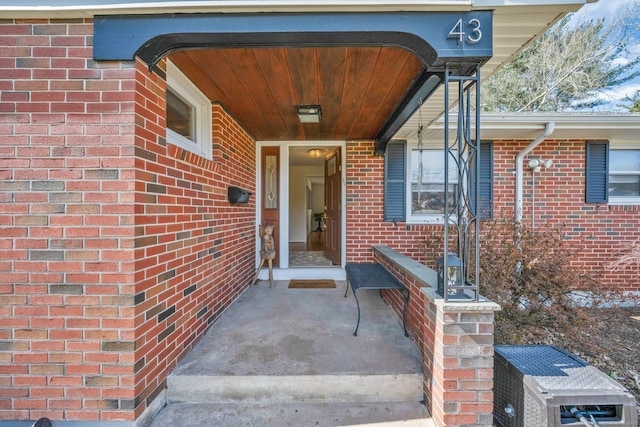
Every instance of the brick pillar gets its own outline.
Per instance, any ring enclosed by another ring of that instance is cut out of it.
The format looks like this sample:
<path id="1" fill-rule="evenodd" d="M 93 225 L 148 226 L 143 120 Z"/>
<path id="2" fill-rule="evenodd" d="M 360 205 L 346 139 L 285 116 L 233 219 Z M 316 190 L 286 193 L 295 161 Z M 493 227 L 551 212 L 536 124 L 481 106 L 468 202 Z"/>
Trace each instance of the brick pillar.
<path id="1" fill-rule="evenodd" d="M 412 321 L 410 327 L 411 335 L 421 349 L 423 360 L 425 403 L 438 427 L 469 426 L 492 426 L 493 396 L 493 348 L 494 312 L 500 309 L 499 305 L 483 298 L 478 302 L 446 302 L 437 292 L 437 272 L 384 245 L 375 245 L 373 249 L 375 261 L 380 263 L 409 289 L 412 301 L 421 301 L 425 306 L 424 315 L 413 313 L 414 307 L 410 305 L 407 315 Z M 419 333 L 411 326 L 417 323 L 421 325 Z M 396 310 L 401 309 L 397 303 L 392 303 Z"/>
<path id="2" fill-rule="evenodd" d="M 430 367 L 431 377 L 425 369 L 425 393 L 427 403 L 435 422 L 439 426 L 492 426 L 493 396 L 493 350 L 494 312 L 500 309 L 498 305 L 490 301 L 445 303 L 431 288 L 424 288 L 427 298 L 424 332 L 425 337 L 431 337 L 432 343 L 431 351 L 425 353 L 425 367 Z"/>

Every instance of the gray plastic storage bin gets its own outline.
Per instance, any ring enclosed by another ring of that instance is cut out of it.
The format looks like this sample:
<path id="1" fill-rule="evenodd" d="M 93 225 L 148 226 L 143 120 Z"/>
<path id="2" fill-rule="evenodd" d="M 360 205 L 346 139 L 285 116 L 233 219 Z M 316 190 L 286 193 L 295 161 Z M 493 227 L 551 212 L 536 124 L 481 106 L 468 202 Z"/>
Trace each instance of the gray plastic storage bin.
<path id="1" fill-rule="evenodd" d="M 638 427 L 638 418 L 635 398 L 621 385 L 588 363 L 574 355 L 552 346 L 523 345 L 515 346 L 500 346 L 495 346 L 494 415 L 495 426 L 504 427 L 538 427 L 585 426 L 616 427 L 623 426 Z"/>

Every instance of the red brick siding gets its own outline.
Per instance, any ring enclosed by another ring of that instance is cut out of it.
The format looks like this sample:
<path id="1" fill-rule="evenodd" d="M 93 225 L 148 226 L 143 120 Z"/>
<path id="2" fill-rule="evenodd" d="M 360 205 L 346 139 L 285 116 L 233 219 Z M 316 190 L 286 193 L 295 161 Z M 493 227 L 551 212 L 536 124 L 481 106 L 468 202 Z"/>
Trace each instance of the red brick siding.
<path id="1" fill-rule="evenodd" d="M 608 264 L 618 258 L 618 254 L 639 238 L 640 222 L 640 206 L 625 206 L 585 204 L 585 141 L 560 141 L 553 140 L 544 142 L 533 150 L 524 160 L 523 219 L 531 225 L 532 200 L 535 199 L 535 228 L 542 228 L 547 224 L 564 224 L 574 247 L 580 251 L 574 262 L 576 267 L 590 271 L 599 277 L 602 283 L 614 285 L 625 291 L 640 291 L 640 265 L 634 265 L 622 270 L 611 269 Z M 515 204 L 515 158 L 531 141 L 494 141 L 494 203 L 496 216 L 512 214 Z M 532 174 L 526 164 L 530 158 L 553 159 L 553 166 L 535 174 L 535 193 L 532 198 Z"/>
<path id="2" fill-rule="evenodd" d="M 408 257 L 418 260 L 433 269 L 436 269 L 435 261 L 443 252 L 440 244 L 425 245 L 425 239 L 441 241 L 442 226 L 436 225 L 415 225 L 403 223 L 384 222 L 384 157 L 374 155 L 373 141 L 347 141 L 346 191 L 347 245 L 347 262 L 374 262 L 372 249 L 372 245 L 386 245 Z M 426 345 L 421 340 L 422 334 L 420 330 L 425 321 L 424 314 L 425 300 L 415 280 L 380 259 L 374 261 L 382 263 L 404 283 L 409 285 L 411 298 L 406 317 L 408 330 L 422 349 Z M 388 292 L 387 296 L 398 312 L 402 311 L 403 299 L 399 293 Z"/>
<path id="3" fill-rule="evenodd" d="M 431 235 L 438 232 L 442 227 L 437 225 L 412 225 L 401 222 L 384 222 L 384 157 L 373 155 L 373 141 L 347 141 L 346 201 L 347 205 L 346 215 L 347 221 L 347 262 L 372 262 L 373 255 L 371 249 L 372 245 L 384 244 L 405 255 L 434 267 L 437 256 L 441 256 L 442 248 L 426 247 L 424 243 L 425 236 Z"/>
<path id="4" fill-rule="evenodd" d="M 206 330 L 249 284 L 255 267 L 255 199 L 251 198 L 248 204 L 231 205 L 227 199 L 227 188 L 231 185 L 255 191 L 255 141 L 218 105 L 214 105 L 212 117 L 213 137 L 213 160 L 208 160 L 165 142 L 164 134 L 165 82 L 143 70 L 144 64 L 139 64 L 138 82 L 144 98 L 142 116 L 138 118 L 140 133 L 136 141 L 137 171 L 136 215 L 135 219 L 137 239 L 136 272 L 139 278 L 135 285 L 136 303 L 136 323 L 137 417 L 144 408 L 165 386 L 164 381 L 179 359 L 185 355 Z M 148 104 L 160 108 L 147 108 Z M 154 134 L 149 129 L 158 129 Z"/>
<path id="5" fill-rule="evenodd" d="M 607 264 L 617 259 L 619 253 L 640 237 L 636 231 L 640 229 L 640 206 L 625 206 L 585 204 L 585 140 L 561 141 L 552 140 L 544 142 L 525 158 L 523 219 L 531 224 L 531 172 L 526 166 L 529 158 L 538 157 L 553 160 L 553 166 L 536 174 L 535 183 L 535 226 L 540 228 L 547 224 L 565 224 L 572 240 L 572 246 L 580 250 L 573 265 L 589 270 L 607 284 L 615 285 L 626 291 L 640 291 L 640 265 L 634 265 L 622 270 L 612 270 Z M 435 225 L 411 225 L 404 223 L 383 222 L 384 157 L 373 156 L 373 143 L 369 141 L 348 141 L 347 149 L 347 262 L 372 262 L 371 245 L 384 244 L 435 269 L 435 261 L 443 252 L 439 244 L 425 246 L 423 242 L 426 237 L 430 242 L 441 240 L 442 227 Z M 513 215 L 515 204 L 515 158 L 531 141 L 494 141 L 494 216 Z"/>
<path id="6" fill-rule="evenodd" d="M 424 340 L 422 328 L 426 321 L 424 310 L 425 302 L 425 297 L 420 291 L 420 287 L 424 286 L 395 265 L 386 261 L 383 257 L 375 256 L 375 262 L 380 263 L 402 283 L 409 289 L 410 298 L 405 318 L 407 330 L 422 352 L 429 352 L 428 345 Z M 383 295 L 387 301 L 389 301 L 398 313 L 402 313 L 404 303 L 404 299 L 401 293 L 397 291 L 383 291 Z"/>
<path id="7" fill-rule="evenodd" d="M 0 22 L 0 187 L 1 191 L 0 308 L 0 419 L 36 419 L 42 415 L 57 419 L 84 420 L 132 420 L 133 416 L 130 406 L 135 397 L 133 363 L 134 334 L 133 261 L 134 167 L 134 79 L 136 72 L 131 64 L 95 64 L 91 58 L 93 28 L 90 20 L 52 21 L 24 20 Z"/>
<path id="8" fill-rule="evenodd" d="M 0 286 L 0 419 L 36 419 L 41 416 L 71 420 L 134 420 L 161 389 L 167 373 L 217 316 L 248 284 L 255 264 L 255 203 L 233 206 L 225 200 L 228 184 L 251 189 L 255 181 L 255 142 L 219 107 L 213 107 L 214 161 L 205 161 L 166 144 L 164 137 L 164 81 L 155 74 L 150 74 L 141 63 L 95 63 L 92 59 L 92 20 L 20 20 L 0 22 Z"/>
<path id="9" fill-rule="evenodd" d="M 401 223 L 384 222 L 384 157 L 374 155 L 373 141 L 347 141 L 346 179 L 347 262 L 374 262 L 372 249 L 372 245 L 386 245 L 407 256 L 420 260 L 425 260 L 424 233 L 430 226 L 411 226 Z M 410 291 L 411 298 L 406 317 L 408 330 L 415 339 L 419 341 L 421 326 L 423 322 L 424 302 L 416 284 Z M 387 295 L 397 311 L 401 312 L 404 298 L 398 293 L 388 292 Z M 399 277 L 401 272 L 394 270 L 392 266 L 384 265 Z"/>
<path id="10" fill-rule="evenodd" d="M 427 321 L 426 328 L 435 328 L 425 333 L 433 334 L 434 340 L 431 348 L 433 352 L 432 369 L 432 376 L 425 375 L 426 402 L 437 425 L 448 426 L 493 426 L 493 329 L 494 315 L 493 311 L 475 311 L 462 309 L 458 311 L 452 307 L 445 309 L 436 305 L 432 300 L 427 303 Z"/>

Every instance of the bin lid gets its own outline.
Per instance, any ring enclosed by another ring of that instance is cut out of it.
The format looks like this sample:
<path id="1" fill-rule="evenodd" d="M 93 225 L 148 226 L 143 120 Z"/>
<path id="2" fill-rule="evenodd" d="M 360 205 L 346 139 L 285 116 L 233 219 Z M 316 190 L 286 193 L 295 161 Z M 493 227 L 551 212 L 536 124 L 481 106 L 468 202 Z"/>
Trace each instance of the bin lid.
<path id="1" fill-rule="evenodd" d="M 535 382 L 540 390 L 549 393 L 559 390 L 572 390 L 585 392 L 597 390 L 614 390 L 626 392 L 626 389 L 605 374 L 575 355 L 554 346 L 542 345 L 499 345 L 494 347 L 497 356 L 505 359 L 508 365 L 519 372 L 523 377 L 527 377 Z"/>

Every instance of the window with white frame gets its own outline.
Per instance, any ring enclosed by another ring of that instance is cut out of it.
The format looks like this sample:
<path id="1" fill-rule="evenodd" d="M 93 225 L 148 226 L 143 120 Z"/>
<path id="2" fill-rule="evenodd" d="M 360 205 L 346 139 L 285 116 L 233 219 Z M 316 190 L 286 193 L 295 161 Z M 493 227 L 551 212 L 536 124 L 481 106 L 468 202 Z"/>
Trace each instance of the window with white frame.
<path id="1" fill-rule="evenodd" d="M 620 148 L 612 146 L 609 152 L 609 202 L 615 204 L 640 204 L 640 149 Z"/>
<path id="2" fill-rule="evenodd" d="M 444 197 L 445 193 L 444 176 L 444 150 L 435 148 L 438 144 L 426 144 L 421 147 L 419 143 L 412 146 L 404 140 L 389 141 L 385 154 L 384 204 L 384 221 L 419 223 L 442 223 L 444 219 Z M 480 155 L 474 156 L 474 161 L 481 160 L 477 165 L 477 192 L 472 188 L 468 195 L 472 202 L 477 200 L 478 214 L 481 218 L 490 219 L 493 213 L 493 141 L 480 141 Z M 449 154 L 449 212 L 453 214 L 454 193 L 459 190 L 459 186 L 455 157 Z M 474 164 L 467 164 L 471 171 L 476 170 Z"/>
<path id="3" fill-rule="evenodd" d="M 211 118 L 211 102 L 171 61 L 167 61 L 167 91 L 166 98 L 167 110 L 166 114 L 167 132 L 167 141 L 170 143 L 209 159 L 212 159 L 211 144 L 211 129 L 212 125 Z"/>
<path id="4" fill-rule="evenodd" d="M 409 152 L 409 173 L 408 204 L 407 209 L 409 222 L 442 222 L 444 213 L 445 185 L 444 150 L 412 148 Z M 449 212 L 453 210 L 453 203 L 457 185 L 457 171 L 454 160 L 450 155 L 449 162 L 449 180 L 448 184 L 449 202 Z"/>

